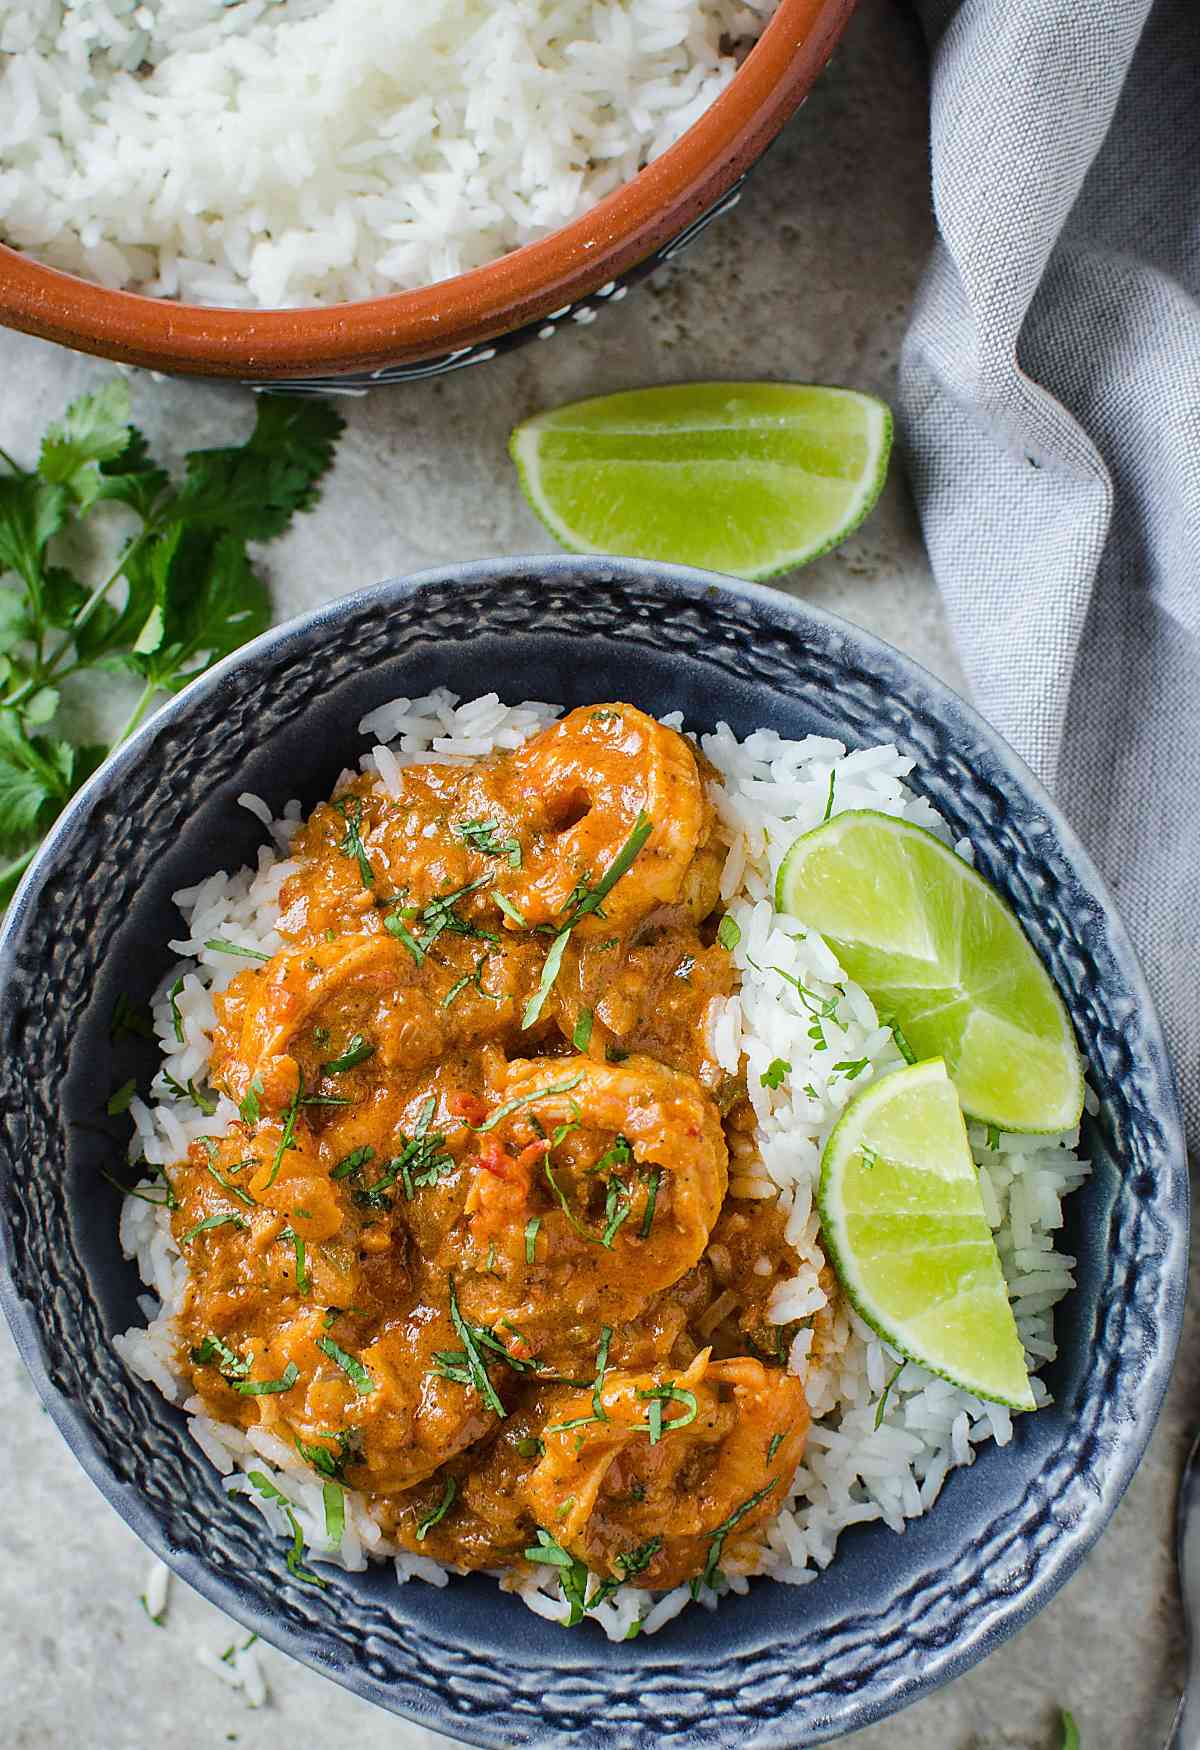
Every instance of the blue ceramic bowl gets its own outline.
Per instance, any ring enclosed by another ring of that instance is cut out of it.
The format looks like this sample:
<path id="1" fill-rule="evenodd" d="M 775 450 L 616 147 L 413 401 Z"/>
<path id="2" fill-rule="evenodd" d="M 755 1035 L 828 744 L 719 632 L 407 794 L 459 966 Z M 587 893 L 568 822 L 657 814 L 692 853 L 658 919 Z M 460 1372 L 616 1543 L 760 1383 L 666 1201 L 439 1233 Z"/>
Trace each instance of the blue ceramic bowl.
<path id="1" fill-rule="evenodd" d="M 973 1663 L 1049 1599 L 1105 1525 L 1143 1452 L 1167 1382 L 1184 1300 L 1188 1188 L 1176 1098 L 1151 1000 L 1120 922 L 1088 858 L 1028 771 L 966 705 L 893 649 L 783 595 L 690 571 L 641 563 L 557 557 L 480 563 L 383 585 L 268 634 L 185 690 L 103 768 L 56 826 L 10 910 L 0 945 L 0 1292 L 17 1341 L 52 1416 L 89 1475 L 133 1528 L 187 1581 L 257 1633 L 374 1702 L 473 1744 L 499 1746 L 793 1746 L 823 1741 L 884 1715 Z M 469 696 L 494 688 L 567 704 L 624 696 L 657 713 L 680 708 L 689 724 L 833 734 L 853 744 L 892 739 L 919 761 L 913 782 L 976 847 L 980 868 L 1012 904 L 1068 1003 L 1101 1105 L 1086 1139 L 1095 1174 L 1068 1205 L 1065 1247 L 1079 1258 L 1078 1287 L 1059 1310 L 1053 1408 L 1019 1420 L 1014 1440 L 951 1476 L 934 1511 L 899 1536 L 878 1525 L 851 1529 L 829 1571 L 799 1590 L 763 1580 L 713 1613 L 689 1611 L 654 1638 L 613 1646 L 590 1624 L 567 1633 L 536 1618 L 482 1577 L 396 1589 L 390 1569 L 333 1577 L 325 1593 L 292 1582 L 254 1507 L 226 1496 L 170 1406 L 120 1365 L 108 1340 L 137 1319 L 135 1275 L 116 1244 L 118 1197 L 99 1174 L 119 1156 L 121 1125 L 96 1120 L 113 1085 L 153 1069 L 152 1047 L 107 1033 L 116 994 L 145 1000 L 168 964 L 172 890 L 252 858 L 260 831 L 234 798 L 248 787 L 278 806 L 295 793 L 309 806 L 326 794 L 356 744 L 357 720 L 389 696 L 423 693 L 442 682 Z"/>

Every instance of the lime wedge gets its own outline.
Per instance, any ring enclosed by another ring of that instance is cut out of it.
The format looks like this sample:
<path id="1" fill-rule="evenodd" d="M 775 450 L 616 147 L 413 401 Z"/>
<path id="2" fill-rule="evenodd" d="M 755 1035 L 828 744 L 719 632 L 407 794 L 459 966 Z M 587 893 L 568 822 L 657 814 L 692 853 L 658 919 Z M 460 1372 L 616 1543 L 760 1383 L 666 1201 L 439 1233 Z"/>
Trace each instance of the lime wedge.
<path id="1" fill-rule="evenodd" d="M 871 511 L 884 482 L 892 434 L 892 414 L 880 400 L 846 389 L 769 383 L 701 383 L 646 389 L 586 400 L 532 418 L 515 429 L 509 446 L 528 502 L 559 542 L 572 551 L 630 556 L 690 564 L 749 579 L 765 578 L 813 559 L 841 542 Z"/>
<path id="2" fill-rule="evenodd" d="M 831 1133 L 822 1157 L 819 1199 L 823 1240 L 846 1294 L 863 1318 L 897 1351 L 973 1393 L 1023 1410 L 1035 1407 L 1003 1273 L 987 1219 L 959 1102 L 941 1059 L 932 1059 L 886 1076 L 854 1098 Z"/>
<path id="3" fill-rule="evenodd" d="M 923 827 L 873 811 L 852 809 L 798 838 L 787 852 L 776 879 L 776 907 L 821 933 L 850 977 L 867 990 L 884 1024 L 897 1024 L 914 1058 L 943 1057 L 964 1108 L 974 1119 L 1011 1132 L 1056 1132 L 1070 1129 L 1080 1120 L 1083 1092 L 1082 1072 L 1070 1020 L 1054 986 L 1009 908 L 969 865 Z"/>

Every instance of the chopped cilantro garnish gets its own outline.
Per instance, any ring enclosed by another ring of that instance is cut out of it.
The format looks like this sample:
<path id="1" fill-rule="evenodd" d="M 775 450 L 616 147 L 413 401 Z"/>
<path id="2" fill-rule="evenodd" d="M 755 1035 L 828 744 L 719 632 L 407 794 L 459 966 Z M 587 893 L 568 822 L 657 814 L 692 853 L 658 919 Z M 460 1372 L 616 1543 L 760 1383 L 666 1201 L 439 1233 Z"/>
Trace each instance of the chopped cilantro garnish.
<path id="1" fill-rule="evenodd" d="M 592 1402 L 594 1418 L 598 1421 L 605 1421 L 609 1419 L 603 1406 L 602 1392 L 607 1370 L 608 1355 L 612 1334 L 612 1327 L 605 1325 L 601 1327 L 601 1333 L 597 1357 L 597 1372 L 592 1391 Z"/>
<path id="2" fill-rule="evenodd" d="M 605 1209 L 605 1226 L 599 1243 L 607 1249 L 612 1249 L 618 1231 L 632 1211 L 632 1200 L 620 1178 L 613 1176 L 608 1181 Z"/>
<path id="3" fill-rule="evenodd" d="M 197 1087 L 193 1079 L 189 1079 L 186 1085 L 180 1083 L 164 1068 L 159 1072 L 168 1091 L 178 1100 L 190 1100 L 204 1116 L 210 1117 L 214 1115 L 217 1109 L 217 1102 L 210 1092 L 206 1093 Z"/>
<path id="4" fill-rule="evenodd" d="M 584 1008 L 580 1012 L 574 1026 L 572 1037 L 572 1042 L 576 1050 L 582 1053 L 587 1051 L 593 1028 L 594 1015 L 592 1009 Z"/>
<path id="5" fill-rule="evenodd" d="M 607 870 L 594 887 L 582 889 L 561 926 L 568 930 L 583 917 L 593 913 L 600 913 L 603 901 L 631 866 L 652 834 L 654 822 L 640 809 L 633 830 Z"/>
<path id="6" fill-rule="evenodd" d="M 863 1168 L 867 1170 L 873 1169 L 877 1163 L 879 1158 L 878 1152 L 863 1143 L 858 1150 L 861 1157 Z"/>
<path id="7" fill-rule="evenodd" d="M 248 1224 L 242 1216 L 233 1212 L 213 1214 L 202 1220 L 180 1237 L 180 1244 L 186 1243 L 202 1232 L 211 1231 L 226 1225 L 231 1225 L 243 1229 L 247 1228 Z"/>
<path id="8" fill-rule="evenodd" d="M 539 1018 L 546 999 L 558 975 L 567 941 L 574 926 L 584 917 L 593 913 L 603 915 L 601 908 L 604 899 L 633 863 L 653 831 L 653 821 L 640 809 L 634 828 L 606 872 L 594 887 L 581 886 L 572 897 L 566 914 L 547 954 L 538 986 L 526 1004 L 522 1019 L 522 1029 L 529 1029 Z"/>
<path id="9" fill-rule="evenodd" d="M 877 1431 L 882 1425 L 886 1410 L 889 1397 L 893 1389 L 907 1365 L 907 1361 L 903 1358 L 898 1366 L 887 1380 L 877 1405 L 874 1420 L 874 1427 Z"/>
<path id="10" fill-rule="evenodd" d="M 477 1134 L 483 1134 L 491 1131 L 513 1112 L 540 1099 L 571 1091 L 583 1081 L 583 1071 L 578 1071 L 571 1077 L 559 1083 L 550 1084 L 526 1095 L 518 1096 L 504 1103 L 479 1126 L 468 1126 Z"/>
<path id="11" fill-rule="evenodd" d="M 341 1454 L 336 1455 L 327 1447 L 313 1443 L 306 1443 L 297 1435 L 295 1441 L 296 1448 L 301 1458 L 325 1477 L 339 1478 L 345 1455 L 345 1445 Z"/>
<path id="12" fill-rule="evenodd" d="M 847 1079 L 853 1080 L 867 1068 L 870 1060 L 865 1057 L 857 1060 L 850 1060 L 838 1062 L 833 1065 L 833 1071 L 843 1073 Z"/>
<path id="13" fill-rule="evenodd" d="M 324 1580 L 301 1565 L 304 1549 L 303 1536 L 290 1499 L 277 1488 L 263 1472 L 255 1470 L 247 1473 L 250 1482 L 261 1495 L 281 1508 L 287 1518 L 293 1534 L 293 1542 L 286 1559 L 288 1571 L 297 1579 L 324 1589 L 327 1584 Z"/>
<path id="14" fill-rule="evenodd" d="M 342 1073 L 369 1059 L 376 1052 L 376 1047 L 370 1043 L 359 1033 L 354 1033 L 349 1041 L 345 1050 L 337 1057 L 323 1063 L 321 1067 L 323 1072 L 329 1074 Z"/>
<path id="15" fill-rule="evenodd" d="M 258 1124 L 261 1113 L 261 1101 L 264 1091 L 261 1075 L 256 1073 L 252 1078 L 247 1091 L 239 1107 L 239 1113 L 243 1123 L 254 1127 Z"/>
<path id="16" fill-rule="evenodd" d="M 538 1437 L 527 1436 L 517 1440 L 515 1449 L 520 1456 L 528 1460 L 543 1457 L 545 1450 L 544 1442 Z"/>
<path id="17" fill-rule="evenodd" d="M 425 957 L 425 951 L 406 926 L 400 912 L 393 912 L 384 917 L 384 928 L 403 944 L 412 955 L 419 967 Z"/>
<path id="18" fill-rule="evenodd" d="M 124 1196 L 130 1196 L 157 1207 L 178 1208 L 179 1202 L 163 1167 L 157 1166 L 151 1170 L 153 1174 L 162 1177 L 164 1184 L 163 1196 L 155 1196 L 140 1186 L 126 1186 L 102 1168 L 99 1175 Z M 147 1165 L 143 1160 L 140 1165 Z"/>
<path id="19" fill-rule="evenodd" d="M 525 1005 L 522 1016 L 522 1029 L 526 1030 L 535 1024 L 540 1016 L 547 997 L 558 975 L 566 945 L 570 935 L 570 928 L 565 928 L 556 934 L 544 962 L 538 985 Z"/>
<path id="20" fill-rule="evenodd" d="M 276 1149 L 265 1188 L 272 1186 L 277 1178 L 285 1153 L 294 1146 L 295 1129 L 299 1108 L 303 1098 L 304 1087 L 303 1076 L 300 1075 L 295 1093 L 285 1113 L 279 1144 Z"/>
<path id="21" fill-rule="evenodd" d="M 546 1425 L 544 1430 L 547 1434 L 551 1433 L 568 1431 L 595 1424 L 608 1418 L 601 1418 L 593 1414 L 589 1414 L 559 1423 Z"/>
<path id="22" fill-rule="evenodd" d="M 106 1111 L 109 1116 L 120 1116 L 126 1112 L 137 1092 L 137 1086 L 136 1079 L 130 1078 L 115 1091 L 109 1098 L 106 1104 Z"/>
<path id="23" fill-rule="evenodd" d="M 458 1490 L 457 1480 L 452 1475 L 446 1479 L 445 1487 L 440 1501 L 436 1507 L 417 1524 L 416 1537 L 418 1542 L 424 1541 L 429 1531 L 441 1522 L 453 1506 Z"/>
<path id="24" fill-rule="evenodd" d="M 648 1433 L 651 1445 L 655 1445 L 665 1432 L 689 1425 L 697 1419 L 698 1405 L 695 1393 L 671 1383 L 661 1386 L 638 1390 L 638 1398 L 649 1402 L 648 1421 L 634 1431 L 643 1431 Z M 664 1424 L 663 1417 L 663 1405 L 669 1402 L 678 1402 L 684 1405 L 684 1414 Z"/>
<path id="25" fill-rule="evenodd" d="M 656 1166 L 650 1169 L 648 1176 L 648 1194 L 638 1238 L 645 1240 L 649 1235 L 654 1218 L 663 1169 Z"/>
<path id="26" fill-rule="evenodd" d="M 541 1217 L 534 1216 L 529 1219 L 524 1230 L 524 1242 L 525 1260 L 527 1264 L 533 1264 L 535 1260 L 536 1239 L 541 1223 Z"/>
<path id="27" fill-rule="evenodd" d="M 295 1279 L 298 1292 L 303 1295 L 307 1295 L 311 1287 L 311 1279 L 306 1268 L 306 1251 L 304 1239 L 289 1225 L 281 1231 L 280 1238 L 293 1244 L 295 1255 Z"/>
<path id="28" fill-rule="evenodd" d="M 772 1437 L 768 1445 L 767 1452 L 767 1463 L 769 1464 L 773 1461 L 775 1454 L 785 1435 L 781 1432 L 776 1432 Z"/>
<path id="29" fill-rule="evenodd" d="M 615 1564 L 621 1571 L 619 1578 L 609 1578 L 598 1582 L 596 1589 L 587 1600 L 586 1607 L 589 1611 L 606 1601 L 619 1587 L 645 1571 L 662 1545 L 663 1539 L 660 1534 L 633 1551 L 616 1555 Z M 641 1625 L 636 1622 L 624 1638 L 632 1639 Z"/>
<path id="30" fill-rule="evenodd" d="M 520 844 L 514 838 L 500 841 L 495 837 L 500 828 L 497 819 L 484 820 L 477 819 L 460 824 L 455 830 L 464 842 L 481 854 L 505 857 L 513 868 L 521 868 L 522 856 Z"/>
<path id="31" fill-rule="evenodd" d="M 741 939 L 740 927 L 731 915 L 727 913 L 722 916 L 717 932 L 717 940 L 720 946 L 728 951 L 732 951 L 739 943 Z"/>
<path id="32" fill-rule="evenodd" d="M 500 1004 L 504 999 L 484 989 L 482 981 L 483 970 L 490 955 L 486 953 L 479 957 L 472 973 L 463 974 L 448 990 L 441 1003 L 442 1008 L 449 1008 L 467 986 L 473 986 L 481 997 L 494 1004 Z"/>
<path id="33" fill-rule="evenodd" d="M 197 1365 L 205 1365 L 215 1357 L 219 1360 L 219 1372 L 226 1378 L 232 1380 L 244 1378 L 248 1375 L 252 1362 L 252 1357 L 242 1358 L 218 1337 L 210 1333 L 198 1347 L 193 1347 L 190 1352 L 191 1361 Z"/>
<path id="34" fill-rule="evenodd" d="M 548 1531 L 536 1526 L 537 1546 L 528 1548 L 523 1552 L 526 1559 L 532 1562 L 549 1564 L 560 1570 L 559 1578 L 564 1596 L 570 1605 L 570 1612 L 565 1626 L 575 1626 L 583 1617 L 586 1607 L 585 1600 L 589 1575 L 586 1566 L 568 1553 Z"/>
<path id="35" fill-rule="evenodd" d="M 356 861 L 362 886 L 367 889 L 374 884 L 375 876 L 361 836 L 362 820 L 362 800 L 355 797 L 347 801 L 336 801 L 332 806 L 342 817 L 346 829 L 338 848 L 343 856 Z"/>
<path id="36" fill-rule="evenodd" d="M 209 950 L 233 956 L 257 960 L 263 962 L 269 962 L 271 958 L 269 954 L 247 946 L 229 941 L 223 938 L 216 937 L 206 940 L 204 946 Z"/>
<path id="37" fill-rule="evenodd" d="M 335 1181 L 357 1173 L 374 1159 L 375 1151 L 370 1145 L 363 1145 L 350 1152 L 332 1169 L 330 1177 Z"/>
<path id="38" fill-rule="evenodd" d="M 465 1320 L 459 1308 L 454 1280 L 452 1275 L 449 1279 L 449 1293 L 451 1322 L 463 1346 L 470 1383 L 482 1400 L 502 1419 L 508 1414 L 493 1386 L 486 1366 L 480 1354 L 480 1340 L 488 1335 L 481 1327 L 475 1326 Z M 497 1347 L 504 1353 L 503 1345 L 496 1344 L 493 1338 L 492 1346 Z"/>
<path id="39" fill-rule="evenodd" d="M 336 1481 L 326 1481 L 321 1488 L 327 1538 L 334 1549 L 340 1549 L 345 1529 L 345 1498 L 343 1490 Z"/>
<path id="40" fill-rule="evenodd" d="M 261 1381 L 246 1379 L 240 1379 L 233 1384 L 233 1389 L 240 1394 L 246 1396 L 258 1396 L 282 1394 L 292 1389 L 299 1379 L 299 1370 L 295 1363 L 290 1361 L 286 1364 L 283 1374 L 277 1379 Z"/>
<path id="41" fill-rule="evenodd" d="M 835 1018 L 838 998 L 822 998 L 794 975 L 777 966 L 773 966 L 769 969 L 775 972 L 796 990 L 809 1013 L 820 1019 Z"/>
<path id="42" fill-rule="evenodd" d="M 836 770 L 831 769 L 825 808 L 822 821 L 827 821 L 831 818 L 834 802 L 836 775 Z"/>
<path id="43" fill-rule="evenodd" d="M 528 924 L 524 915 L 516 904 L 497 889 L 492 895 L 500 909 L 521 929 L 528 929 Z"/>
<path id="44" fill-rule="evenodd" d="M 376 1383 L 370 1373 L 359 1360 L 345 1351 L 331 1337 L 324 1336 L 316 1338 L 316 1346 L 332 1360 L 347 1376 L 359 1396 L 369 1396 L 376 1388 Z"/>
<path id="45" fill-rule="evenodd" d="M 578 1235 L 589 1243 L 599 1245 L 603 1242 L 588 1230 L 571 1209 L 566 1193 L 556 1180 L 549 1156 L 544 1158 L 543 1169 L 548 1184 L 571 1226 Z"/>
<path id="46" fill-rule="evenodd" d="M 1061 1709 L 1061 1726 L 1063 1735 L 1060 1750 L 1080 1750 L 1081 1741 L 1078 1727 L 1072 1713 L 1065 1709 Z"/>
<path id="47" fill-rule="evenodd" d="M 760 1086 L 772 1089 L 778 1089 L 791 1069 L 790 1061 L 779 1058 L 774 1058 L 760 1077 Z"/>
<path id="48" fill-rule="evenodd" d="M 589 1170 L 590 1173 L 599 1174 L 614 1168 L 622 1168 L 630 1163 L 633 1157 L 632 1147 L 622 1134 L 618 1133 L 610 1146 L 597 1160 Z"/>
<path id="49" fill-rule="evenodd" d="M 178 1003 L 178 997 L 182 993 L 184 982 L 183 974 L 175 980 L 168 993 L 168 997 L 172 1020 L 173 1029 L 177 1042 L 183 1043 L 185 1038 L 182 1016 Z"/>
<path id="50" fill-rule="evenodd" d="M 711 1588 L 720 1574 L 719 1563 L 726 1535 L 737 1526 L 755 1506 L 780 1485 L 777 1478 L 752 1495 L 745 1501 L 709 1535 L 710 1540 L 708 1556 L 705 1568 L 700 1578 L 700 1584 Z"/>
<path id="51" fill-rule="evenodd" d="M 354 1199 L 360 1206 L 385 1209 L 391 1206 L 390 1190 L 399 1177 L 407 1201 L 413 1201 L 417 1189 L 431 1185 L 455 1168 L 455 1160 L 443 1150 L 446 1139 L 443 1134 L 428 1134 L 427 1125 L 437 1102 L 432 1096 L 428 1101 L 411 1140 L 406 1139 L 402 1151 L 382 1168 L 379 1178 L 372 1184 L 355 1191 Z M 336 1170 L 340 1176 L 345 1164 Z"/>
<path id="52" fill-rule="evenodd" d="M 218 1145 L 212 1138 L 206 1137 L 201 1139 L 206 1152 L 205 1168 L 210 1175 L 224 1190 L 247 1206 L 254 1206 L 256 1201 L 250 1194 L 232 1182 L 215 1164 L 215 1157 L 218 1151 Z M 239 1163 L 230 1170 L 240 1170 L 245 1163 Z"/>

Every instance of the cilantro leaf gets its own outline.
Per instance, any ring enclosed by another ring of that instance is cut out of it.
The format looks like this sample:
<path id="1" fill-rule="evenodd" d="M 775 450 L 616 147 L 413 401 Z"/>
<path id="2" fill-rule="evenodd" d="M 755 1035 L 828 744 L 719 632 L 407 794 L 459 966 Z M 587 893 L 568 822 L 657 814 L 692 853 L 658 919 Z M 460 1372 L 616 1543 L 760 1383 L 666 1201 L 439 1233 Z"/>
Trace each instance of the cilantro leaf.
<path id="1" fill-rule="evenodd" d="M 186 458 L 186 478 L 171 507 L 172 515 L 194 528 L 224 529 L 246 540 L 268 540 L 281 533 L 295 512 L 311 508 L 317 498 L 316 483 L 332 462 L 334 448 L 345 422 L 328 404 L 319 400 L 291 400 L 265 395 L 258 397 L 255 429 L 242 446 L 193 452 Z"/>
<path id="2" fill-rule="evenodd" d="M 136 675 L 143 691 L 115 745 L 134 729 L 162 692 L 172 692 L 270 624 L 269 595 L 246 550 L 246 542 L 278 536 L 296 511 L 310 508 L 344 422 L 324 402 L 260 399 L 252 437 L 240 446 L 189 453 L 178 488 L 151 456 L 144 436 L 130 421 L 130 393 L 125 379 L 116 378 L 74 401 L 44 435 L 35 469 L 23 468 L 0 447 L 0 852 L 13 859 L 0 867 L 0 907 L 7 903 L 41 838 L 63 806 L 109 750 L 46 733 L 58 717 L 61 679 L 97 667 Z M 140 526 L 122 548 L 114 570 L 97 581 L 59 563 L 54 538 L 71 536 L 73 553 L 104 552 L 107 543 L 91 539 L 93 514 L 113 502 L 132 512 Z"/>
<path id="3" fill-rule="evenodd" d="M 102 488 L 100 464 L 116 459 L 128 448 L 130 441 L 130 400 L 127 382 L 119 377 L 70 404 L 61 420 L 50 424 L 44 436 L 37 470 L 43 481 L 64 487 L 83 509 L 93 503 Z"/>
<path id="4" fill-rule="evenodd" d="M 0 709 L 0 847 L 15 850 L 35 834 L 44 832 L 76 789 L 96 767 L 106 750 L 92 746 L 75 747 L 68 742 L 24 735 L 14 712 Z"/>
<path id="5" fill-rule="evenodd" d="M 49 540 L 63 527 L 70 503 L 64 486 L 45 482 L 34 475 L 0 475 L 0 569 L 14 571 L 26 586 L 34 611 L 40 614 L 43 587 L 42 558 Z"/>

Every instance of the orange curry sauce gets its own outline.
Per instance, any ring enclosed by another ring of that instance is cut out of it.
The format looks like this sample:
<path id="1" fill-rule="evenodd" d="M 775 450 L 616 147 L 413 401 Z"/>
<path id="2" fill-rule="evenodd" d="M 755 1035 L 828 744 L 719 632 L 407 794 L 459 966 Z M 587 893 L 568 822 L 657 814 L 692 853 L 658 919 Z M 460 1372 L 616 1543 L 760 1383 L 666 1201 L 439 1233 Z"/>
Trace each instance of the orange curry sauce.
<path id="1" fill-rule="evenodd" d="M 755 1526 L 778 1509 L 803 1449 L 809 1418 L 802 1385 L 783 1368 L 787 1338 L 765 1316 L 773 1287 L 796 1269 L 774 1202 L 730 1197 L 727 1136 L 753 1128 L 743 1088 L 716 1065 L 706 1046 L 705 1011 L 735 983 L 714 915 L 723 852 L 692 746 L 628 704 L 580 708 L 521 747 L 465 766 L 415 765 L 402 770 L 397 797 L 367 775 L 316 808 L 292 846 L 299 867 L 281 890 L 281 953 L 238 974 L 217 1003 L 210 1079 L 241 1105 L 242 1121 L 174 1166 L 174 1231 L 191 1268 L 179 1359 L 215 1418 L 270 1429 L 324 1475 L 360 1490 L 397 1543 L 464 1568 L 520 1569 L 547 1538 L 603 1582 L 666 1587 L 725 1565 L 754 1567 Z"/>

